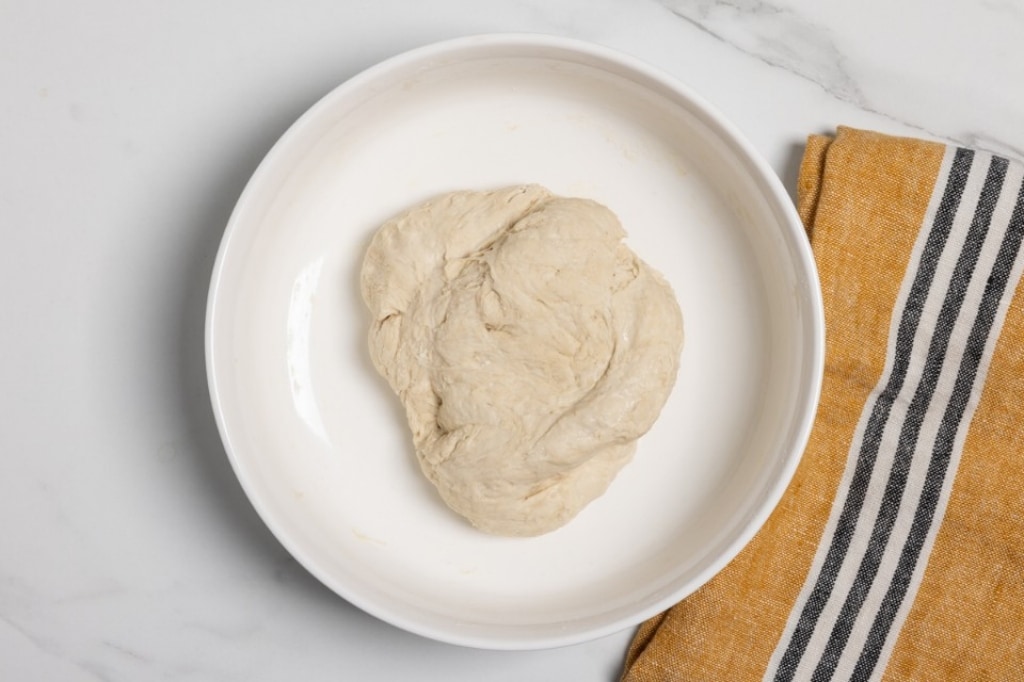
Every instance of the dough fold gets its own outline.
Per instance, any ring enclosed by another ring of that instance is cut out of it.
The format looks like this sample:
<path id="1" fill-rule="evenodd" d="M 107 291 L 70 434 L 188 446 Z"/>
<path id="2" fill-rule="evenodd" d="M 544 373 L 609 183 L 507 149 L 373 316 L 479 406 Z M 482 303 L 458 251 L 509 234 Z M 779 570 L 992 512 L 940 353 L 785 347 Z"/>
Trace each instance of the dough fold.
<path id="1" fill-rule="evenodd" d="M 382 225 L 365 254 L 361 276 L 362 295 L 372 315 L 368 344 L 372 360 L 404 405 L 420 467 L 448 505 L 486 533 L 516 536 L 540 535 L 562 526 L 605 490 L 656 420 L 675 382 L 683 339 L 682 315 L 669 284 L 622 243 L 625 233 L 613 212 L 591 200 L 557 197 L 539 185 L 526 185 L 485 192 L 453 192 L 422 204 Z"/>

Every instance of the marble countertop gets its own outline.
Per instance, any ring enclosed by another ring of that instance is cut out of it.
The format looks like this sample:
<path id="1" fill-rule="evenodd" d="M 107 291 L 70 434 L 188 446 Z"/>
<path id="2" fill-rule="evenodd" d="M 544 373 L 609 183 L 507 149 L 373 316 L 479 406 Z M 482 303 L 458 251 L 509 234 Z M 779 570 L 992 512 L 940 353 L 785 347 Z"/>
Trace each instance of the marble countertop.
<path id="1" fill-rule="evenodd" d="M 0 680 L 475 680 L 615 680 L 631 635 L 629 631 L 577 646 L 538 652 L 492 652 L 449 646 L 402 632 L 356 609 L 320 585 L 281 548 L 254 513 L 229 468 L 212 416 L 202 352 L 205 303 L 215 252 L 232 206 L 261 157 L 294 119 L 334 86 L 383 58 L 436 40 L 487 32 L 530 31 L 590 40 L 646 60 L 684 81 L 730 118 L 765 156 L 792 191 L 805 136 L 843 124 L 976 146 L 1024 158 L 1024 4 L 1011 0 L 820 3 L 807 0 L 434 0 L 429 3 L 388 0 L 205 2 L 7 0 L 0 8 L 0 261 L 2 426 L 0 430 Z"/>

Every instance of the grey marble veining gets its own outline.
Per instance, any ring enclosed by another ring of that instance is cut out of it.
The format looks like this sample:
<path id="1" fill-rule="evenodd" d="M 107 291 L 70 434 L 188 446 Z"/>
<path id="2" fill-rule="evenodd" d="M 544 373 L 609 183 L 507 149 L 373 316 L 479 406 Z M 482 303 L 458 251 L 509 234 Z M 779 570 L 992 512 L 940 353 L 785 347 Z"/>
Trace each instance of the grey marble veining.
<path id="1" fill-rule="evenodd" d="M 915 79 L 932 80 L 943 70 L 942 57 L 966 45 L 993 22 L 1007 22 L 1024 28 L 1024 12 L 1018 3 L 992 1 L 970 8 L 911 3 L 909 11 L 898 12 L 880 3 L 860 4 L 858 11 L 900 39 L 881 37 L 846 19 L 844 11 L 826 11 L 818 4 L 799 2 L 751 0 L 658 0 L 667 10 L 686 23 L 750 57 L 812 83 L 837 100 L 915 131 L 926 137 L 982 148 L 1024 159 L 1024 147 L 1011 136 L 978 132 L 976 116 L 961 116 L 962 121 L 951 120 L 950 112 L 970 112 L 956 92 L 958 86 L 979 82 L 1005 81 L 1000 75 L 1019 74 L 1020 68 L 1012 60 L 1008 47 L 996 50 L 992 56 L 1006 58 L 986 62 L 987 69 L 958 74 L 948 83 L 951 99 L 941 116 L 925 114 L 926 106 L 914 106 L 915 88 L 901 88 L 898 97 L 876 95 L 876 83 L 913 83 Z M 960 25 L 969 37 L 949 44 L 940 39 L 930 40 L 928 34 L 939 23 L 946 27 Z"/>
<path id="2" fill-rule="evenodd" d="M 837 47 L 829 29 L 808 20 L 791 8 L 757 0 L 735 0 L 727 1 L 705 0 L 661 0 L 662 4 L 678 17 L 731 46 L 756 59 L 810 81 L 838 99 L 866 109 L 870 107 L 857 83 L 846 68 L 847 59 Z"/>

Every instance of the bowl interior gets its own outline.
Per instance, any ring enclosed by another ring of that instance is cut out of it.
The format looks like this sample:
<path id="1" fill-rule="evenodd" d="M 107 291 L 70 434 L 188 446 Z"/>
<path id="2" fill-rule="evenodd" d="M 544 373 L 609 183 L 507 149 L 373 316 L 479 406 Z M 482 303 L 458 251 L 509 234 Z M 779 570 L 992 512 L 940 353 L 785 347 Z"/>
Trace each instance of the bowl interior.
<path id="1" fill-rule="evenodd" d="M 241 197 L 222 244 L 210 296 L 207 346 L 213 403 L 232 464 L 253 504 L 274 533 L 301 563 L 344 598 L 393 624 L 446 642 L 493 648 L 535 648 L 584 641 L 637 623 L 698 588 L 734 556 L 760 526 L 786 486 L 805 443 L 820 383 L 822 323 L 814 268 L 790 202 L 763 162 L 696 98 L 644 66 L 597 48 L 546 37 L 506 36 L 454 41 L 400 56 L 342 85 L 301 118 L 270 153 Z M 374 231 L 385 219 L 435 194 L 456 190 L 537 182 L 560 194 L 594 198 L 618 213 L 634 250 L 672 283 L 684 314 L 686 338 L 677 385 L 659 420 L 607 492 L 564 528 L 539 538 L 517 539 L 483 535 L 447 509 L 419 472 L 400 405 L 369 362 L 366 347 L 368 316 L 358 292 L 361 257 Z"/>

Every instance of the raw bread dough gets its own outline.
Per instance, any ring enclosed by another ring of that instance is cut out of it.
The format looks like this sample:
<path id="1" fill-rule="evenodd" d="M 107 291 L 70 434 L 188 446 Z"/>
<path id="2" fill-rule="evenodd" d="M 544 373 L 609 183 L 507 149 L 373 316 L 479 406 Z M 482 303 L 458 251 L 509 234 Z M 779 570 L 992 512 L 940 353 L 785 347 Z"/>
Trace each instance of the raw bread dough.
<path id="1" fill-rule="evenodd" d="M 541 186 L 527 185 L 486 192 L 460 191 L 434 199 L 387 222 L 378 230 L 365 256 L 361 277 L 362 294 L 373 315 L 368 344 L 373 362 L 403 402 L 420 465 L 448 505 L 485 532 L 526 537 L 552 531 L 572 519 L 583 507 L 604 492 L 620 468 L 632 458 L 638 438 L 651 428 L 674 385 L 683 338 L 681 312 L 669 284 L 622 243 L 625 233 L 612 211 L 590 200 L 557 197 Z"/>

